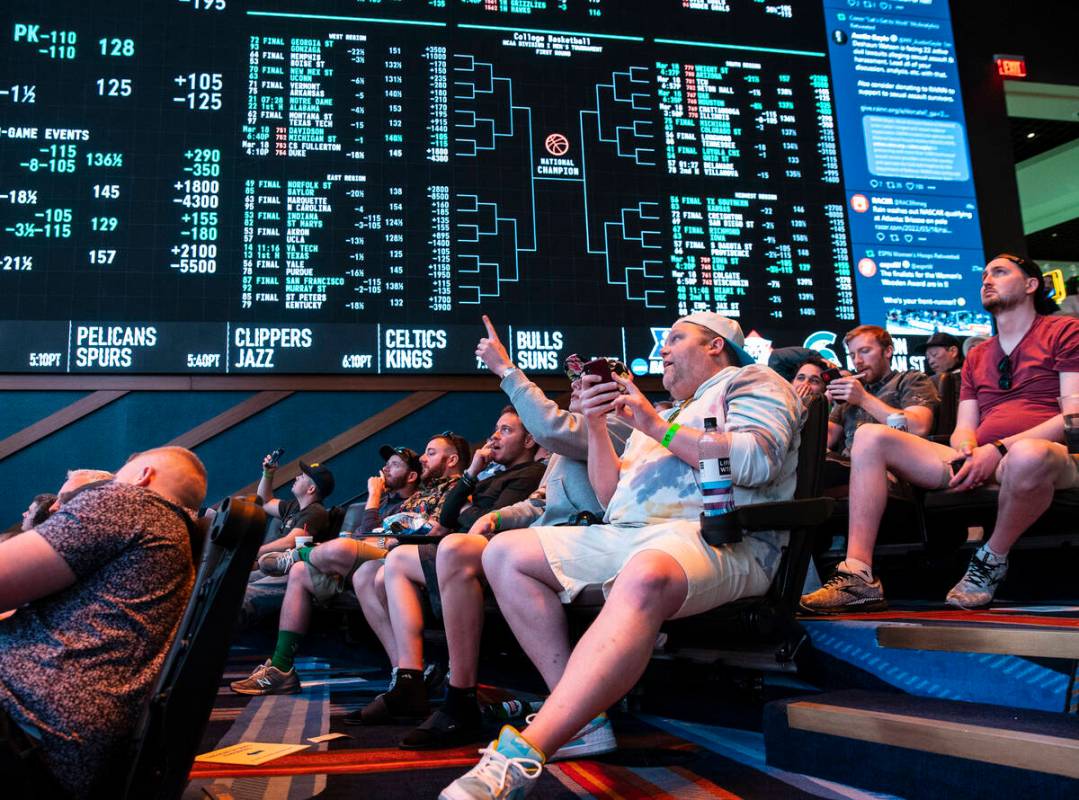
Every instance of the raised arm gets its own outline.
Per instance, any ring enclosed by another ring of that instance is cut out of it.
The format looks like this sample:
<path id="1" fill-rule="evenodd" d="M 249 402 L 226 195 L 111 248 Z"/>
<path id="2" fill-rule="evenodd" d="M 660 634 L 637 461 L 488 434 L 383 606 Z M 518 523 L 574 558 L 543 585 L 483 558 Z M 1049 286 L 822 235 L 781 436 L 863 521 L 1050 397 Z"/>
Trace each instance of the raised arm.
<path id="1" fill-rule="evenodd" d="M 583 461 L 587 455 L 587 434 L 582 416 L 562 409 L 519 369 L 515 367 L 488 316 L 482 316 L 487 335 L 478 342 L 476 353 L 492 373 L 501 378 L 501 387 L 507 395 L 520 417 L 522 424 L 539 444 L 551 451 L 575 460 Z"/>

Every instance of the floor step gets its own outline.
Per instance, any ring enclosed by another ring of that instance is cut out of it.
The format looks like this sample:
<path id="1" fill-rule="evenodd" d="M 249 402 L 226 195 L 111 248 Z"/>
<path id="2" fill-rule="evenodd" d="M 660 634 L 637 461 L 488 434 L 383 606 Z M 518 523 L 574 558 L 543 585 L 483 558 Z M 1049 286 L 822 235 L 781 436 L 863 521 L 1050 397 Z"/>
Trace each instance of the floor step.
<path id="1" fill-rule="evenodd" d="M 1072 709 L 1079 656 L 1079 629 L 1075 615 L 1079 607 L 1061 607 L 1068 617 L 1025 613 L 961 612 L 938 610 L 854 615 L 838 618 L 806 618 L 800 621 L 812 640 L 812 666 L 821 685 L 829 689 L 882 689 L 887 684 L 906 694 L 1053 712 Z"/>
<path id="2" fill-rule="evenodd" d="M 1004 654 L 1027 657 L 1079 659 L 1079 629 L 1013 628 L 978 626 L 900 624 L 884 624 L 877 629 L 877 641 L 881 647 L 955 652 Z"/>
<path id="3" fill-rule="evenodd" d="M 1079 719 L 1073 715 L 919 697 L 894 693 L 851 690 L 771 703 L 765 709 L 765 738 L 768 764 L 780 768 L 903 796 L 923 798 L 1006 796 L 1050 798 L 1079 796 Z"/>

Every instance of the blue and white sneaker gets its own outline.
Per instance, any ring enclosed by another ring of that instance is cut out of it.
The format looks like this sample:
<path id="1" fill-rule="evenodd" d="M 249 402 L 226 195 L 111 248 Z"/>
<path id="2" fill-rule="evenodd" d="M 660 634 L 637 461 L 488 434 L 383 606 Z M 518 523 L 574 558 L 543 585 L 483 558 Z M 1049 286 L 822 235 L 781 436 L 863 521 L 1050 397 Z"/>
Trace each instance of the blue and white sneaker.
<path id="1" fill-rule="evenodd" d="M 555 752 L 548 760 L 552 761 L 574 759 L 599 755 L 612 752 L 618 748 L 612 725 L 608 716 L 605 712 L 595 717 L 580 730 L 574 737 Z M 526 723 L 530 725 L 536 714 L 531 714 L 526 719 Z"/>
<path id="2" fill-rule="evenodd" d="M 439 800 L 519 800 L 529 793 L 542 773 L 543 755 L 522 738 L 517 730 L 510 726 L 503 726 L 498 741 L 492 741 L 488 747 L 481 750 L 482 758 L 474 768 L 447 786 L 439 795 Z"/>

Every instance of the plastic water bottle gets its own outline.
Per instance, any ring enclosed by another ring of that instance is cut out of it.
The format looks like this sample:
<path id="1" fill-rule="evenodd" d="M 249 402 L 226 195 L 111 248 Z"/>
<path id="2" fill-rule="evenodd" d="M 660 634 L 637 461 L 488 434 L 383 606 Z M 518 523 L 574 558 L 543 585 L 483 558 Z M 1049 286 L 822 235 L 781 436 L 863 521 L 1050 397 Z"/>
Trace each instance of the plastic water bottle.
<path id="1" fill-rule="evenodd" d="M 699 439 L 698 446 L 700 477 L 702 490 L 703 510 L 700 516 L 702 538 L 707 544 L 716 546 L 736 543 L 742 540 L 742 533 L 735 510 L 732 474 L 729 457 L 720 455 L 721 444 L 716 417 L 705 418 L 705 432 Z"/>
<path id="2" fill-rule="evenodd" d="M 538 710 L 542 705 L 542 701 L 528 701 L 517 698 L 513 698 L 497 703 L 483 705 L 482 710 L 483 717 L 489 720 L 504 721 L 519 719 Z"/>

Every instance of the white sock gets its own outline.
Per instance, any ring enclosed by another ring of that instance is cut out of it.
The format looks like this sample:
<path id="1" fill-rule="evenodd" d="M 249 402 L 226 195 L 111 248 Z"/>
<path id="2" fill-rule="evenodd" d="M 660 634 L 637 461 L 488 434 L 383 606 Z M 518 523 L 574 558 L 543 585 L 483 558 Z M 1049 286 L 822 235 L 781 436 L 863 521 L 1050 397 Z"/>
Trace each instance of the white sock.
<path id="1" fill-rule="evenodd" d="M 871 565 L 857 559 L 852 558 L 848 556 L 845 560 L 838 565 L 837 569 L 848 574 L 855 574 L 861 576 L 868 583 L 873 582 L 874 578 Z"/>

